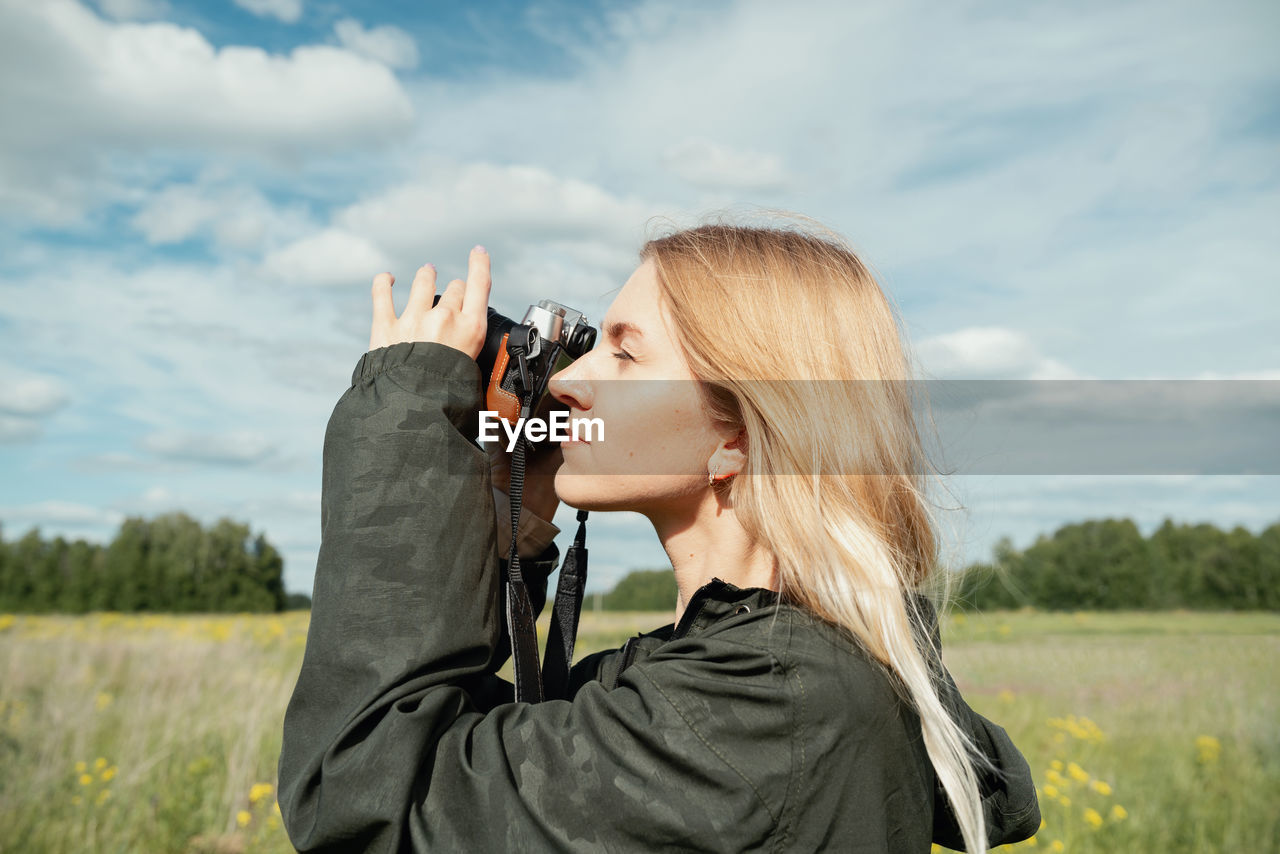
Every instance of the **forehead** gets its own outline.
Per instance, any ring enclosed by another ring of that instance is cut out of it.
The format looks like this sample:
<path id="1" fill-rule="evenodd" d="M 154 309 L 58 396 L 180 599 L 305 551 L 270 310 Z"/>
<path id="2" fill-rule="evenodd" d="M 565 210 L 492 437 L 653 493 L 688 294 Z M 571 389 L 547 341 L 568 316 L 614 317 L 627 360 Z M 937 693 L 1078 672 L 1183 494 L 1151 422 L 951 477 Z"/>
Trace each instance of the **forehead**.
<path id="1" fill-rule="evenodd" d="M 629 278 L 611 304 L 604 321 L 606 326 L 617 322 L 629 323 L 639 328 L 645 336 L 656 336 L 664 333 L 664 312 L 659 302 L 659 291 L 655 268 L 651 261 L 645 261 Z"/>

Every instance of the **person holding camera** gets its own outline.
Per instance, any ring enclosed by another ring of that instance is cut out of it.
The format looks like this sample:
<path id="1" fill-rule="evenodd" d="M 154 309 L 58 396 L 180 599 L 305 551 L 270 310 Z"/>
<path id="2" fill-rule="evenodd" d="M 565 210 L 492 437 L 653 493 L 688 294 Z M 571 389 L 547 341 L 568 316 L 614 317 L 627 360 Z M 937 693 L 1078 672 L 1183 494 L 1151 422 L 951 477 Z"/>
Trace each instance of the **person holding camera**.
<path id="1" fill-rule="evenodd" d="M 278 792 L 285 829 L 299 851 L 788 851 L 926 852 L 935 843 L 972 852 L 1028 838 L 1040 828 L 1039 805 L 1028 765 L 1003 728 L 971 710 L 942 663 L 936 612 L 925 591 L 944 574 L 925 488 L 926 463 L 911 406 L 909 362 L 892 306 L 870 273 L 838 236 L 709 223 L 651 240 L 601 325 L 601 341 L 547 378 L 549 395 L 575 417 L 599 419 L 604 435 L 534 451 L 516 464 L 476 445 L 476 418 L 500 380 L 477 363 L 490 337 L 490 259 L 481 246 L 472 251 L 466 280 L 453 280 L 435 302 L 435 269 L 419 269 L 403 314 L 395 316 L 389 273 L 374 278 L 371 342 L 329 419 L 324 444 L 322 535 L 304 663 L 285 715 Z M 520 649 L 513 612 L 536 618 L 559 557 L 550 521 L 560 500 L 582 511 L 632 510 L 649 518 L 670 559 L 680 595 L 672 623 L 575 662 L 563 683 L 534 703 L 496 673 Z M 528 606 L 509 598 L 508 572 L 523 577 Z M 508 490 L 523 514 L 500 528 Z M 529 386 L 525 350 L 513 350 Z"/>

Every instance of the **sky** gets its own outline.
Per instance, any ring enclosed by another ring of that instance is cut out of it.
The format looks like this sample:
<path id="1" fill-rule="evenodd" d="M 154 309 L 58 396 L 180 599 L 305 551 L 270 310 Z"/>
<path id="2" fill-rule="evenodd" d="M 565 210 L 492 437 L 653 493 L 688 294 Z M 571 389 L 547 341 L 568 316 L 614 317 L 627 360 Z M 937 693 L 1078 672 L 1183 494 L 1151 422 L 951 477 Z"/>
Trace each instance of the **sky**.
<path id="1" fill-rule="evenodd" d="M 319 545 L 321 454 L 325 424 L 369 341 L 371 277 L 386 269 L 406 283 L 420 264 L 435 262 L 442 282 L 464 275 L 469 247 L 484 243 L 493 258 L 493 306 L 511 316 L 548 297 L 601 318 L 655 224 L 693 225 L 710 216 L 784 210 L 813 218 L 847 238 L 896 304 L 923 372 L 932 379 L 1280 381 L 1280 51 L 1280 6 L 1267 2 L 716 2 L 348 3 L 307 0 L 41 0 L 0 0 L 0 522 L 7 542 L 38 526 L 42 534 L 109 542 L 125 518 L 183 510 L 209 525 L 227 515 L 266 535 L 284 554 L 286 587 L 309 593 Z M 1164 519 L 1260 529 L 1280 518 L 1276 468 L 1214 472 L 959 474 L 949 484 L 944 553 L 958 564 L 985 557 L 1001 535 L 1022 547 L 1066 522 L 1127 515 L 1148 533 Z M 669 565 L 650 524 L 637 514 L 591 514 L 589 590 L 609 589 L 628 569 Z M 571 543 L 574 510 L 561 506 L 561 552 Z"/>

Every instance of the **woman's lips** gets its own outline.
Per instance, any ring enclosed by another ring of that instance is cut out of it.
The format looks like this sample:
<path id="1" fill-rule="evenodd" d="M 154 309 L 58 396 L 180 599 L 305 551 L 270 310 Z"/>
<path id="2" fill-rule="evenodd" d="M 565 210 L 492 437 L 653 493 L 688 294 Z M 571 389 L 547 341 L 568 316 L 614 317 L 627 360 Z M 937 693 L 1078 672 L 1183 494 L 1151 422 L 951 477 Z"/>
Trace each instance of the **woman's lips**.
<path id="1" fill-rule="evenodd" d="M 570 428 L 570 438 L 566 439 L 560 443 L 562 448 L 571 446 L 588 445 L 591 443 L 586 439 L 582 438 L 572 439 L 574 432 L 580 432 Z M 577 420 L 586 418 L 585 416 L 577 415 L 571 412 L 570 419 L 570 424 L 573 425 Z"/>

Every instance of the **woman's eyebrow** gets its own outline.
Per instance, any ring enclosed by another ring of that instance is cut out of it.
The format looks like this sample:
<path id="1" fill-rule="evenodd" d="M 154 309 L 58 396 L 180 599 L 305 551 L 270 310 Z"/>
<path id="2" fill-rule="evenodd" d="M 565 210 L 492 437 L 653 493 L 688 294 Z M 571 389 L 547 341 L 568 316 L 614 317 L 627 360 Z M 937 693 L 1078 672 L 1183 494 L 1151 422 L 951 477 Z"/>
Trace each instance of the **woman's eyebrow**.
<path id="1" fill-rule="evenodd" d="M 620 338 L 628 332 L 633 333 L 636 337 L 643 338 L 643 332 L 638 327 L 631 323 L 626 321 L 616 321 L 611 323 L 607 324 L 607 334 L 615 340 Z"/>

